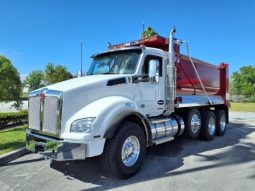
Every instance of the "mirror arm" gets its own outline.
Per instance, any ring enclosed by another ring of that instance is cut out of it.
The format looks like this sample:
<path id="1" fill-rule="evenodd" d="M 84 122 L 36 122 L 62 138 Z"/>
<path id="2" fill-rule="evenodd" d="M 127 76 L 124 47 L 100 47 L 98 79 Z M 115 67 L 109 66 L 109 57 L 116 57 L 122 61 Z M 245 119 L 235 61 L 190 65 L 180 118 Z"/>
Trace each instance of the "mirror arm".
<path id="1" fill-rule="evenodd" d="M 132 77 L 133 84 L 134 83 L 145 82 L 149 82 L 149 75 L 145 74 L 146 75 L 136 75 Z"/>

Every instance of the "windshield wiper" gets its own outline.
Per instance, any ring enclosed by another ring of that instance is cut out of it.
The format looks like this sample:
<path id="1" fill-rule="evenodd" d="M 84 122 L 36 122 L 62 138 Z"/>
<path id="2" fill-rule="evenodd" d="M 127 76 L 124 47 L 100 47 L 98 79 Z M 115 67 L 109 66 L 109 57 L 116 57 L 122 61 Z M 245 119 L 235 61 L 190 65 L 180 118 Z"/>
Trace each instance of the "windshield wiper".
<path id="1" fill-rule="evenodd" d="M 116 74 L 118 73 L 110 72 L 107 72 L 103 73 L 99 73 L 102 74 Z"/>

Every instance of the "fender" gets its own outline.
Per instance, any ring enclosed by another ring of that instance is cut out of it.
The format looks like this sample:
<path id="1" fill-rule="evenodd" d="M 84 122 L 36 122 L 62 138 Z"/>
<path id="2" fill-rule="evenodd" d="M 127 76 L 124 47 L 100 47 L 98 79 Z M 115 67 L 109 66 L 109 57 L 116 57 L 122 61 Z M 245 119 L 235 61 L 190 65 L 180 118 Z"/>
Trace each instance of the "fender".
<path id="1" fill-rule="evenodd" d="M 126 119 L 132 119 L 137 121 L 138 122 L 140 121 L 143 125 L 145 129 L 147 137 L 148 140 L 148 128 L 147 130 L 148 123 L 144 116 L 141 114 L 137 112 L 133 112 L 127 111 L 125 112 L 123 112 L 121 116 L 115 119 L 106 131 L 104 135 L 104 138 L 112 138 L 116 130 L 121 123 Z"/>
<path id="2" fill-rule="evenodd" d="M 80 136 L 79 140 L 83 139 L 88 141 L 97 138 L 110 138 L 113 134 L 119 124 L 124 118 L 134 114 L 138 115 L 142 119 L 144 118 L 138 111 L 136 103 L 130 99 L 120 96 L 109 96 L 95 101 L 87 105 L 83 108 L 77 112 L 67 121 L 66 126 L 68 128 L 64 128 L 68 131 L 65 133 L 65 138 L 69 138 L 71 139 L 69 131 L 72 122 L 78 119 L 91 117 L 95 117 L 95 121 L 93 123 L 92 134 L 83 135 L 85 134 L 77 135 L 75 132 L 76 139 Z"/>

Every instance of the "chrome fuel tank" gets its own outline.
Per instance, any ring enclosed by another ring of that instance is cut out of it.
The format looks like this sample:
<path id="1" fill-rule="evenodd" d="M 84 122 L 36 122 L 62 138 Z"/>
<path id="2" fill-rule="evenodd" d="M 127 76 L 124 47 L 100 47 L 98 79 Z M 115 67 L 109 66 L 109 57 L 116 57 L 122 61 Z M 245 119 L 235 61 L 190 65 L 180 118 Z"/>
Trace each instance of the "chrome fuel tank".
<path id="1" fill-rule="evenodd" d="M 159 117 L 151 118 L 150 121 L 150 125 L 152 137 L 152 140 L 160 139 L 166 137 L 171 137 L 178 136 L 182 134 L 184 130 L 184 123 L 182 118 L 178 116 L 170 116 L 166 117 Z"/>

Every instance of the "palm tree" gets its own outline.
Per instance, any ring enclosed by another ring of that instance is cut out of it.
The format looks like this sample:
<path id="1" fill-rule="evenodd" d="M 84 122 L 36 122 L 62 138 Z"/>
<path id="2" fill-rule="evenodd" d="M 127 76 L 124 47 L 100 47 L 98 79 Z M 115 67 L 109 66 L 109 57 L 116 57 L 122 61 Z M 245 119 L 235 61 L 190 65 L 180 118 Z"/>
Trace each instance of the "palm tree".
<path id="1" fill-rule="evenodd" d="M 149 38 L 153 36 L 157 36 L 159 34 L 151 27 L 149 27 L 143 31 L 141 35 L 141 37 L 142 39 L 147 38 Z"/>

